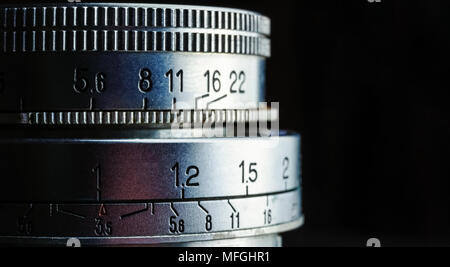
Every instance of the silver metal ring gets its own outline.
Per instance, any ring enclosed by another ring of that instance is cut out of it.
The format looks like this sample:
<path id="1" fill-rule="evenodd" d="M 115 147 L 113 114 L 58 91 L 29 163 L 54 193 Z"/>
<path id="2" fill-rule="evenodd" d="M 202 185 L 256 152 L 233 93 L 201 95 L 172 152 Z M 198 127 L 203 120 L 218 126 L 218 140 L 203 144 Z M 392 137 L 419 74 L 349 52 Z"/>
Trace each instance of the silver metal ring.
<path id="1" fill-rule="evenodd" d="M 187 246 L 210 245 L 281 245 L 279 234 L 303 225 L 301 203 L 300 136 L 289 132 L 279 133 L 278 103 L 264 104 L 266 60 L 270 55 L 270 20 L 260 14 L 243 10 L 210 7 L 140 4 L 78 4 L 65 4 L 10 6 L 0 5 L 0 170 L 7 179 L 0 179 L 0 244 L 27 245 L 73 245 L 77 246 L 140 245 Z"/>
<path id="2" fill-rule="evenodd" d="M 0 6 L 0 28 L 24 29 L 23 28 L 31 29 L 44 27 L 59 28 L 91 28 L 106 29 L 129 28 L 134 29 L 142 27 L 149 28 L 187 28 L 240 31 L 259 33 L 265 35 L 270 35 L 270 19 L 255 12 L 228 8 L 210 7 L 186 5 L 131 4 L 94 4 L 84 3 L 70 4 L 61 4 L 46 5 L 38 4 L 18 7 L 14 6 Z"/>
<path id="3" fill-rule="evenodd" d="M 3 154 L 8 156 L 0 161 L 0 169 L 14 177 L 26 177 L 26 179 L 4 180 L 0 181 L 0 201 L 5 202 L 51 201 L 74 202 L 81 200 L 94 202 L 175 199 L 230 197 L 267 194 L 298 188 L 300 175 L 299 156 L 300 139 L 298 135 L 287 135 L 267 138 L 262 137 L 246 138 L 135 138 L 131 139 L 121 138 L 69 138 L 21 137 L 13 138 L 9 137 L 0 139 L 0 147 Z M 101 188 L 97 183 L 101 179 Z M 146 131 L 141 131 L 144 136 Z M 130 129 L 129 135 L 133 134 Z"/>
<path id="4" fill-rule="evenodd" d="M 29 111 L 68 111 L 117 110 L 160 110 L 183 109 L 239 109 L 248 108 L 250 104 L 255 106 L 264 100 L 265 82 L 265 60 L 259 57 L 213 54 L 144 53 L 127 53 L 121 54 L 107 53 L 85 54 L 43 53 L 44 54 L 0 55 L 0 111 L 16 112 Z"/>
<path id="5" fill-rule="evenodd" d="M 49 204 L 27 205 L 0 205 L 4 215 L 1 222 L 0 243 L 5 244 L 40 245 L 66 245 L 67 241 L 74 238 L 80 241 L 81 246 L 123 246 L 180 243 L 200 241 L 221 241 L 229 239 L 237 239 L 285 232 L 299 227 L 304 224 L 304 219 L 300 212 L 300 190 L 291 192 L 270 196 L 229 200 L 225 198 L 211 201 L 150 204 L 152 203 L 105 205 L 69 205 Z M 40 230 L 34 230 L 36 226 Z"/>
<path id="6" fill-rule="evenodd" d="M 235 33 L 228 31 L 193 30 L 167 31 L 152 31 L 144 30 L 136 31 L 122 30 L 116 31 L 78 30 L 69 31 L 63 30 L 34 30 L 32 31 L 0 31 L 0 52 L 18 54 L 24 53 L 51 52 L 186 52 L 209 53 L 216 53 L 250 55 L 266 57 L 270 57 L 270 39 L 254 34 Z"/>
<path id="7" fill-rule="evenodd" d="M 300 143 L 298 134 L 266 138 L 176 138 L 138 139 L 34 138 L 0 139 L 0 149 L 9 156 L 0 162 L 0 168 L 15 177 L 27 177 L 23 179 L 3 181 L 4 185 L 0 187 L 0 199 L 3 216 L 0 234 L 5 242 L 13 238 L 46 242 L 67 239 L 74 236 L 81 238 L 89 244 L 116 244 L 122 242 L 141 243 L 222 239 L 252 235 L 256 232 L 268 234 L 297 227 L 301 222 L 299 172 L 300 168 L 298 151 Z M 28 231 L 27 221 L 33 221 L 33 230 Z M 18 219 L 24 222 L 16 225 Z M 290 205 L 286 211 L 286 202 Z"/>

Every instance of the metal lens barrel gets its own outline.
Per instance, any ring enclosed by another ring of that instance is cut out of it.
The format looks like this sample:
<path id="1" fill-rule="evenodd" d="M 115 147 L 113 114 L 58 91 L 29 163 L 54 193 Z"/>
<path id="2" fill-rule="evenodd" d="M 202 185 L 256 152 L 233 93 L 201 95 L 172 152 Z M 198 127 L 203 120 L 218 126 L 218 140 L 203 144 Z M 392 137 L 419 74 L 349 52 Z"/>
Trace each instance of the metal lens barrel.
<path id="1" fill-rule="evenodd" d="M 50 5 L 0 6 L 0 168 L 2 175 L 0 182 L 0 243 L 14 245 L 60 245 L 103 246 L 107 245 L 208 246 L 281 246 L 280 233 L 299 227 L 302 223 L 300 176 L 300 138 L 297 134 L 278 130 L 278 106 L 264 103 L 266 60 L 270 55 L 270 20 L 262 15 L 244 10 L 195 6 L 139 4 L 67 4 Z"/>

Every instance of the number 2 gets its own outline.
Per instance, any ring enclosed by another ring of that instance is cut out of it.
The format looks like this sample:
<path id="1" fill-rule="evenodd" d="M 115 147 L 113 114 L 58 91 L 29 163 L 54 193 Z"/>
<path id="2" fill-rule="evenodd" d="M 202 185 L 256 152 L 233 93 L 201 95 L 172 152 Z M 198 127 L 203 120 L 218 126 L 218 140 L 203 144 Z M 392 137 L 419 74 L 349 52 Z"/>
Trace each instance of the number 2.
<path id="1" fill-rule="evenodd" d="M 236 71 L 232 71 L 230 74 L 230 78 L 232 81 L 232 83 L 230 89 L 230 93 L 245 93 L 245 90 L 242 88 L 244 83 L 245 83 L 246 77 L 244 72 L 242 70 L 238 75 Z M 239 87 L 238 90 L 233 89 L 238 80 L 240 81 Z"/>
<path id="2" fill-rule="evenodd" d="M 288 179 L 289 177 L 290 176 L 286 173 L 288 173 L 289 165 L 289 158 L 287 157 L 286 156 L 283 160 L 282 164 L 283 166 L 283 179 Z"/>

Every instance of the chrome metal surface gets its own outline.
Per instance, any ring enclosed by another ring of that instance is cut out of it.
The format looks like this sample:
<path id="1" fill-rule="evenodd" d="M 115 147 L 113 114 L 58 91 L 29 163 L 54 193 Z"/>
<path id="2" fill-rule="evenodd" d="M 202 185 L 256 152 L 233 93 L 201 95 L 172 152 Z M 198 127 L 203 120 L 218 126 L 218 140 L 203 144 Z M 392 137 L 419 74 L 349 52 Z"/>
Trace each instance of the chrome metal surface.
<path id="1" fill-rule="evenodd" d="M 304 224 L 301 206 L 300 135 L 288 132 L 277 133 L 279 123 L 278 104 L 268 105 L 264 103 L 266 68 L 266 60 L 270 55 L 270 20 L 257 13 L 237 9 L 191 6 L 140 4 L 68 4 L 0 6 L 0 172 L 0 244 L 64 246 L 68 243 L 90 246 L 281 246 L 280 233 L 294 229 Z"/>
<path id="2" fill-rule="evenodd" d="M 27 177 L 12 181 L 5 179 L 0 180 L 0 202 L 75 202 L 79 201 L 99 203 L 175 199 L 235 197 L 268 194 L 293 190 L 299 187 L 300 166 L 299 161 L 300 138 L 297 134 L 277 137 L 235 138 L 188 138 L 128 139 L 36 138 L 0 139 L 0 149 L 6 157 L 0 161 L 0 169 L 14 177 Z"/>
<path id="3" fill-rule="evenodd" d="M 17 242 L 25 243 L 56 244 L 65 245 L 68 239 L 74 237 L 80 240 L 82 245 L 138 245 L 164 243 L 219 240 L 268 234 L 277 233 L 295 229 L 304 222 L 300 212 L 300 191 L 298 190 L 253 197 L 184 200 L 161 202 L 136 202 L 97 204 L 55 204 L 51 203 L 33 204 L 2 204 L 2 209 L 4 216 L 1 223 L 0 242 L 4 243 Z M 10 234 L 19 231 L 23 232 L 11 236 Z"/>
<path id="4" fill-rule="evenodd" d="M 105 29 L 139 28 L 154 29 L 162 28 L 166 29 L 189 28 L 251 32 L 259 33 L 265 35 L 270 35 L 270 19 L 256 12 L 230 8 L 197 6 L 191 5 L 132 4 L 102 3 L 71 3 L 46 5 L 37 3 L 32 5 L 14 6 L 0 5 L 0 28 L 22 29 L 27 28 L 52 28 L 56 27 L 73 29 L 79 27 L 93 27 Z"/>
<path id="5" fill-rule="evenodd" d="M 262 121 L 275 122 L 279 119 L 278 109 L 270 109 L 262 108 L 260 109 L 246 109 L 240 110 L 234 109 L 212 110 L 163 110 L 131 111 L 86 111 L 42 112 L 10 113 L 0 113 L 0 124 L 11 125 L 59 125 L 63 126 L 78 125 L 95 125 L 99 126 L 112 125 L 145 126 L 153 128 L 188 127 L 192 127 L 203 126 L 209 124 L 236 123 L 249 123 Z"/>
<path id="6" fill-rule="evenodd" d="M 0 54 L 0 71 L 3 82 L 0 98 L 0 111 L 16 112 L 21 111 L 46 111 L 50 112 L 84 110 L 157 110 L 186 109 L 243 109 L 251 105 L 255 106 L 264 99 L 265 83 L 265 60 L 257 57 L 215 54 L 169 53 L 100 53 L 92 54 L 86 53 L 76 54 L 53 53 L 49 52 L 41 55 L 30 54 L 22 55 Z"/>

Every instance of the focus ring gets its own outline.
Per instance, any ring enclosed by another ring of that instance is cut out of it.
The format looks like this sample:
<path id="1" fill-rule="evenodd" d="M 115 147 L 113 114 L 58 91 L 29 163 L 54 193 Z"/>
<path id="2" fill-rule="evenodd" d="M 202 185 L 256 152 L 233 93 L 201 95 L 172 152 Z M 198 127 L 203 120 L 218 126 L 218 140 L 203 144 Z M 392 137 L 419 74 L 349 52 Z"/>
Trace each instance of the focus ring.
<path id="1" fill-rule="evenodd" d="M 9 7 L 0 7 L 0 27 L 18 29 L 26 28 L 53 27 L 60 28 L 87 27 L 106 28 L 110 29 L 127 27 L 132 28 L 142 27 L 149 28 L 155 28 L 160 27 L 171 28 L 223 29 L 236 31 L 253 32 L 265 35 L 270 35 L 270 19 L 257 13 L 234 9 L 191 6 L 179 6 L 144 4 L 137 5 L 115 4 L 83 4 L 61 4 L 49 6 L 43 6 L 39 5 L 19 8 Z"/>
<path id="2" fill-rule="evenodd" d="M 207 31 L 149 31 L 141 30 L 137 31 L 121 30 L 112 31 L 84 30 L 43 30 L 31 31 L 6 31 L 0 32 L 0 41 L 1 51 L 5 53 L 10 52 L 16 53 L 23 52 L 190 52 L 253 55 L 266 57 L 270 57 L 270 41 L 268 38 L 252 34 L 236 34 L 231 32 L 215 33 Z"/>
<path id="3" fill-rule="evenodd" d="M 152 138 L 147 129 L 147 138 L 68 138 L 33 138 L 25 137 L 19 138 L 20 134 L 0 139 L 0 149 L 7 157 L 0 162 L 0 168 L 13 177 L 23 177 L 27 179 L 0 180 L 0 202 L 24 203 L 48 201 L 70 203 L 81 201 L 96 203 L 138 201 L 148 201 L 166 199 L 182 199 L 248 196 L 280 192 L 294 189 L 299 187 L 300 168 L 298 151 L 300 147 L 300 137 L 296 135 L 286 135 L 277 137 L 203 138 Z M 128 136 L 134 136 L 133 130 L 128 129 Z M 173 130 L 174 135 L 180 130 Z"/>

